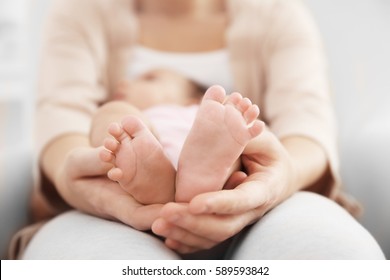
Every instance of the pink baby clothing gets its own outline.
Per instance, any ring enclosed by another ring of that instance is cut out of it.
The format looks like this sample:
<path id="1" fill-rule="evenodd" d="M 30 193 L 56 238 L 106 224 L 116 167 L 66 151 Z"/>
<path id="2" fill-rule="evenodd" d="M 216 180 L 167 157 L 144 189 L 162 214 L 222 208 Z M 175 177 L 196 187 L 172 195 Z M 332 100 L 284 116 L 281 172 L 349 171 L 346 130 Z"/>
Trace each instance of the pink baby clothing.
<path id="1" fill-rule="evenodd" d="M 143 111 L 152 124 L 155 131 L 164 151 L 176 169 L 178 164 L 179 156 L 187 136 L 195 119 L 195 117 L 199 107 L 198 105 L 183 106 L 177 105 L 158 105 Z"/>

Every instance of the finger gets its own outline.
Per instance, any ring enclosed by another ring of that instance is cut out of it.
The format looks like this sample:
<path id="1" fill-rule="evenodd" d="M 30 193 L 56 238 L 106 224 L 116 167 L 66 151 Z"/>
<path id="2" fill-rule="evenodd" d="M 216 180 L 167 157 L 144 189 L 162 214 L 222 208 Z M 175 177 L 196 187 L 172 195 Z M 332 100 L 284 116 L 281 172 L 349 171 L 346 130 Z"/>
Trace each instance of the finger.
<path id="1" fill-rule="evenodd" d="M 174 240 L 170 239 L 166 239 L 165 241 L 165 245 L 169 248 L 181 254 L 188 254 L 193 253 L 200 250 L 200 249 L 192 247 L 189 246 L 181 243 L 181 242 Z"/>
<path id="2" fill-rule="evenodd" d="M 111 217 L 124 223 L 138 230 L 150 230 L 152 223 L 156 220 L 163 205 L 158 204 L 146 205 L 142 205 L 137 201 L 129 194 L 120 187 L 117 183 L 113 182 L 110 188 L 106 188 L 100 192 L 100 196 L 104 196 L 104 199 L 101 199 L 100 206 L 103 210 L 103 212 L 108 213 Z"/>
<path id="3" fill-rule="evenodd" d="M 219 243 L 233 236 L 243 229 L 247 225 L 257 220 L 263 214 L 257 209 L 248 211 L 242 214 L 236 215 L 213 215 L 209 214 L 201 215 L 193 215 L 189 213 L 185 206 L 174 203 L 169 203 L 163 207 L 159 215 L 170 223 L 175 225 L 195 235 L 205 237 L 210 240 Z"/>
<path id="4" fill-rule="evenodd" d="M 100 154 L 104 147 L 93 148 L 89 148 L 81 147 L 83 148 L 78 148 L 72 151 L 68 156 L 67 163 L 69 167 L 70 172 L 70 176 L 75 178 L 82 177 L 99 176 L 104 175 L 112 168 L 112 164 L 100 160 Z"/>
<path id="5" fill-rule="evenodd" d="M 224 186 L 224 189 L 233 189 L 235 188 L 242 183 L 247 178 L 247 174 L 241 171 L 237 171 L 232 174 L 227 181 Z"/>
<path id="6" fill-rule="evenodd" d="M 201 194 L 192 199 L 189 206 L 189 210 L 194 214 L 216 213 L 217 214 L 236 214 L 243 213 L 252 209 L 254 209 L 267 204 L 272 196 L 269 189 L 265 183 L 259 180 L 253 180 L 249 177 L 244 181 L 246 181 L 234 189 L 230 190 L 222 190 L 220 191 Z"/>
<path id="7" fill-rule="evenodd" d="M 152 231 L 156 234 L 164 237 L 167 239 L 174 240 L 181 243 L 194 248 L 203 249 L 208 249 L 212 247 L 217 244 L 215 242 L 203 237 L 194 234 L 184 229 L 171 224 L 164 219 L 160 218 L 153 223 L 152 227 Z"/>
<path id="8" fill-rule="evenodd" d="M 250 141 L 243 151 L 243 155 L 250 156 L 255 159 L 259 163 L 267 163 L 272 162 L 277 159 L 281 152 L 284 148 L 282 146 L 280 142 L 276 137 L 270 130 L 266 128 L 264 122 L 256 121 L 254 124 L 255 128 L 257 126 L 261 130 L 261 134 L 256 137 L 256 141 Z"/>
<path id="9" fill-rule="evenodd" d="M 142 205 L 138 207 L 137 207 L 132 211 L 128 211 L 128 215 L 129 214 L 133 215 L 131 219 L 127 216 L 121 220 L 130 225 L 134 228 L 140 230 L 150 230 L 153 223 L 157 218 L 161 209 L 164 206 L 161 204 L 152 204 L 150 205 Z M 125 222 L 128 221 L 130 222 Z"/>

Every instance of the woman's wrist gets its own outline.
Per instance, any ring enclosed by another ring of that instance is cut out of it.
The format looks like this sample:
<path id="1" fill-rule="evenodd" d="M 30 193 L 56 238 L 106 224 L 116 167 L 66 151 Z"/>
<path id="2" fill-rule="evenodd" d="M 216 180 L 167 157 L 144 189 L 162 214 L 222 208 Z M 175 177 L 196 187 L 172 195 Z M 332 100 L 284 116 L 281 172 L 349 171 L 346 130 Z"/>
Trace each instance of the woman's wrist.
<path id="1" fill-rule="evenodd" d="M 293 136 L 282 139 L 281 142 L 286 149 L 291 160 L 292 180 L 291 189 L 295 192 L 306 188 L 317 182 L 323 175 L 326 171 L 328 165 L 326 155 L 322 147 L 317 143 L 311 139 L 299 136 Z"/>

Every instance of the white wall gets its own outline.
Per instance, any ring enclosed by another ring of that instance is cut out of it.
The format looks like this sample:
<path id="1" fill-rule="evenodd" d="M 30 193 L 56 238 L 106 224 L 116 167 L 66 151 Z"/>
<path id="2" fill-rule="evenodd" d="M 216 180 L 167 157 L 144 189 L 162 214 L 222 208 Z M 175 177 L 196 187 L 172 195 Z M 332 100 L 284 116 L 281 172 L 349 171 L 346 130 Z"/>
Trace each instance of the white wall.
<path id="1" fill-rule="evenodd" d="M 33 70 L 31 51 L 32 42 L 29 35 L 30 21 L 30 9 L 31 0 L 0 0 L 0 224 L 2 229 L 0 233 L 0 257 L 3 257 L 5 246 L 14 230 L 18 228 L 27 221 L 28 216 L 27 209 L 23 205 L 28 205 L 28 196 L 31 185 L 32 126 L 33 104 L 34 99 L 33 88 Z"/>
<path id="2" fill-rule="evenodd" d="M 30 64 L 27 47 L 29 43 L 27 37 L 27 11 L 26 0 L 0 0 L 0 105 L 2 109 L 2 117 L 0 123 L 1 134 L 0 139 L 0 149 L 13 144 L 18 145 L 28 145 L 31 132 L 30 119 L 32 95 L 28 93 L 30 82 L 29 76 Z"/>
<path id="3" fill-rule="evenodd" d="M 342 175 L 346 188 L 362 202 L 365 208 L 365 213 L 361 220 L 362 224 L 370 231 L 379 242 L 386 254 L 390 259 L 390 129 L 390 0 L 305 0 L 311 9 L 323 35 L 324 41 L 330 64 L 330 76 L 333 88 L 339 126 L 340 142 L 341 167 Z"/>

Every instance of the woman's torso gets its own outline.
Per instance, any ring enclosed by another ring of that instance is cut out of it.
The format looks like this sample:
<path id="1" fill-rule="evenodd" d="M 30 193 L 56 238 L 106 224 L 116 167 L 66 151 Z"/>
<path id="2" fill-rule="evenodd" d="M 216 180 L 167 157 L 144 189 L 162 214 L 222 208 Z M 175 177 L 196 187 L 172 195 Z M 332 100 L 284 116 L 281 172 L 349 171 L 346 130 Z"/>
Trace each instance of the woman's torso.
<path id="1" fill-rule="evenodd" d="M 138 42 L 146 47 L 162 51 L 177 52 L 204 52 L 217 50 L 226 47 L 225 36 L 225 31 L 228 23 L 226 9 L 224 0 L 207 1 L 204 4 L 192 5 L 191 8 L 182 8 L 186 11 L 185 15 L 179 14 L 172 9 L 167 11 L 167 8 L 157 8 L 154 10 L 140 7 L 137 4 L 135 7 L 138 19 L 139 30 L 138 31 Z M 188 2 L 201 3 L 200 1 L 185 0 Z M 180 6 L 183 2 L 179 0 L 175 5 Z M 160 6 L 165 7 L 161 4 Z"/>

